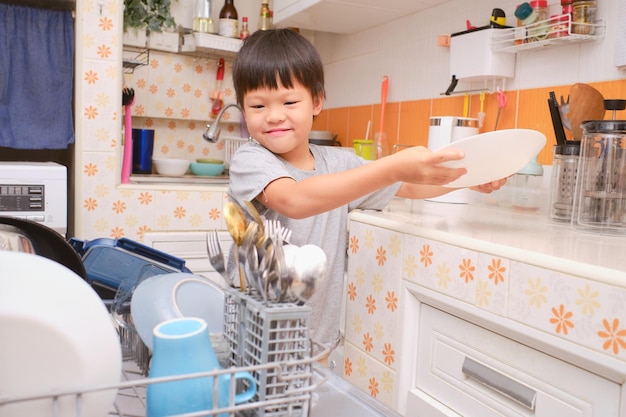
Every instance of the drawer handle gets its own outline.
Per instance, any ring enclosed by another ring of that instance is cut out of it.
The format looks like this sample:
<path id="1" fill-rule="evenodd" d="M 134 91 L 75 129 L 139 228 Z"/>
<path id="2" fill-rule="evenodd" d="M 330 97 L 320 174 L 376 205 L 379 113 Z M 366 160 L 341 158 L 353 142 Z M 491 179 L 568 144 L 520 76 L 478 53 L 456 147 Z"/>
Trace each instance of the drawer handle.
<path id="1" fill-rule="evenodd" d="M 463 374 L 481 383 L 499 393 L 515 401 L 531 410 L 535 410 L 535 404 L 537 392 L 529 387 L 502 374 L 468 357 L 465 357 L 462 367 Z"/>

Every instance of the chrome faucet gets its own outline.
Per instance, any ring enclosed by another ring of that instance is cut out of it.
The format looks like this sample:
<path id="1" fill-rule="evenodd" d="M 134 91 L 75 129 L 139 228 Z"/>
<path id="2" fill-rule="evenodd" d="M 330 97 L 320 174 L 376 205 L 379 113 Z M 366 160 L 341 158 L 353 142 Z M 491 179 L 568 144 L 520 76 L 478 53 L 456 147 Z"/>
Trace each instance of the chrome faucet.
<path id="1" fill-rule="evenodd" d="M 240 112 L 242 111 L 240 106 L 234 103 L 230 103 L 222 107 L 222 108 L 216 117 L 214 122 L 206 126 L 206 130 L 203 135 L 203 138 L 209 142 L 214 143 L 218 141 L 220 133 L 219 127 L 219 123 L 224 113 L 228 108 L 232 107 L 236 107 Z"/>

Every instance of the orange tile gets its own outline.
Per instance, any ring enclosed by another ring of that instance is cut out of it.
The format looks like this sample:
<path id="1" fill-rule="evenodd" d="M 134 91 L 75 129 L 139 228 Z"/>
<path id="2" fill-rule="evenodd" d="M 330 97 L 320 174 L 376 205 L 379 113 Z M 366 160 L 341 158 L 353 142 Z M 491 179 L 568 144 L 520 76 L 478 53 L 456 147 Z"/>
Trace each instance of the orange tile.
<path id="1" fill-rule="evenodd" d="M 400 102 L 400 109 L 398 135 L 398 145 L 416 146 L 418 145 L 427 146 L 430 114 L 431 100 L 420 100 L 416 101 Z"/>
<path id="2" fill-rule="evenodd" d="M 349 114 L 350 108 L 346 107 L 347 108 L 337 108 L 329 110 L 328 126 L 328 130 L 336 134 L 337 134 L 337 139 L 345 146 L 350 146 L 345 144 L 348 136 L 348 128 Z"/>
<path id="3" fill-rule="evenodd" d="M 330 129 L 328 129 L 329 117 L 329 110 L 325 109 L 321 111 L 321 112 L 318 116 L 314 118 L 312 130 L 320 130 L 325 131 Z"/>
<path id="4" fill-rule="evenodd" d="M 365 139 L 368 122 L 372 122 L 372 105 L 367 105 L 365 106 L 357 106 L 349 108 L 349 118 L 347 134 L 345 142 L 341 142 L 347 146 L 352 146 L 352 141 L 355 139 Z M 369 139 L 374 139 L 374 130 L 370 126 Z"/>

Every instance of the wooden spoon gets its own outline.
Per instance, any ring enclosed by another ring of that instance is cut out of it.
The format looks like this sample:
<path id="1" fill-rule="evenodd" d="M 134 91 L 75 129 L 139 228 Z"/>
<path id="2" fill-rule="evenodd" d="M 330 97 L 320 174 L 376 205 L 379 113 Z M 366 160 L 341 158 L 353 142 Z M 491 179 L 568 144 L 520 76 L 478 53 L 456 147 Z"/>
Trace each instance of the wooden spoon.
<path id="1" fill-rule="evenodd" d="M 569 109 L 568 118 L 571 123 L 571 127 L 572 135 L 574 140 L 580 140 L 582 136 L 582 130 L 581 125 L 584 121 L 591 120 L 603 120 L 605 115 L 604 99 L 601 93 L 593 87 L 587 84 L 578 83 L 571 86 L 569 97 Z"/>

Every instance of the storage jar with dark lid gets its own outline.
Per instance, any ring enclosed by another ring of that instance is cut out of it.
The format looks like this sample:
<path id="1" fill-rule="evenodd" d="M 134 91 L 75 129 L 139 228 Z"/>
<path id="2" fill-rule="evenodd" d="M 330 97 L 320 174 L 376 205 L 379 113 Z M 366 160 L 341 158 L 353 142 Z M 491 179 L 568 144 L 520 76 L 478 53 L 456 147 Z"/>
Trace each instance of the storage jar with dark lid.
<path id="1" fill-rule="evenodd" d="M 594 120 L 582 122 L 583 133 L 581 143 L 572 219 L 572 227 L 577 230 L 610 235 L 626 235 L 626 121 L 614 120 Z"/>
<path id="2" fill-rule="evenodd" d="M 550 192 L 549 217 L 552 220 L 562 222 L 570 222 L 572 214 L 580 148 L 580 141 L 567 140 L 564 144 L 555 145 L 553 149 L 554 153 Z"/>

